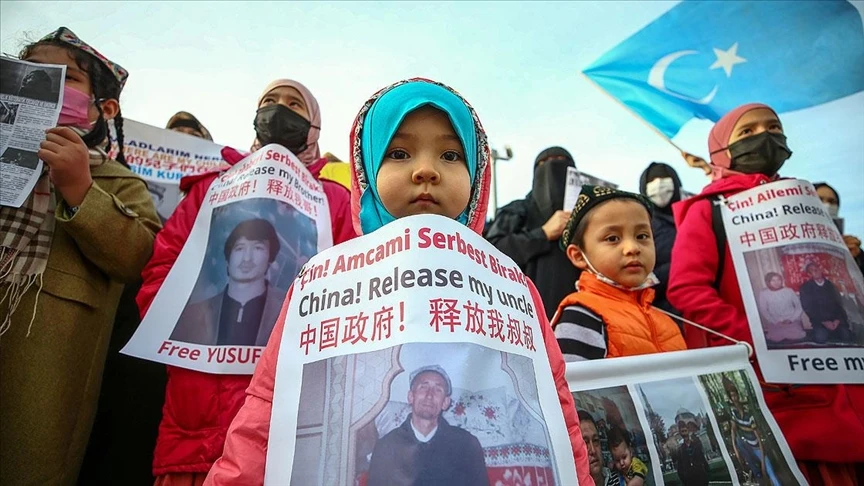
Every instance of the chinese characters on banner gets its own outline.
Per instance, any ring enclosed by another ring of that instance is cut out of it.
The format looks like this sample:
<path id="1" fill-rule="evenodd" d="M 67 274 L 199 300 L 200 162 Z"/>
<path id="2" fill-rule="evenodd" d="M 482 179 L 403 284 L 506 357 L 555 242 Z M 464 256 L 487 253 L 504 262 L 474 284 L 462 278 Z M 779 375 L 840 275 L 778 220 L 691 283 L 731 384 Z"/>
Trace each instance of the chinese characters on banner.
<path id="1" fill-rule="evenodd" d="M 510 259 L 465 226 L 445 217 L 424 215 L 399 219 L 372 233 L 325 251 L 310 260 L 294 284 L 287 312 L 277 367 L 265 484 L 375 484 L 394 475 L 411 478 L 420 472 L 417 448 L 404 447 L 403 439 L 430 422 L 436 424 L 424 463 L 436 465 L 434 480 L 463 485 L 471 479 L 492 484 L 576 484 L 572 453 L 540 326 L 540 318 L 529 280 Z M 458 449 L 457 458 L 446 455 Z"/>
<path id="2" fill-rule="evenodd" d="M 581 420 L 582 435 L 598 437 L 601 474 L 622 476 L 630 467 L 643 473 L 646 485 L 685 484 L 740 484 L 807 485 L 777 424 L 766 405 L 756 376 L 748 360 L 748 349 L 742 345 L 611 359 L 567 363 L 567 378 L 578 411 L 588 413 L 594 421 Z M 629 449 L 631 466 L 621 471 L 619 462 Z"/>
<path id="3" fill-rule="evenodd" d="M 721 206 L 724 224 L 758 359 L 766 381 L 777 383 L 864 383 L 864 281 L 831 217 L 827 213 L 809 182 L 793 179 L 771 183 L 728 197 Z"/>
<path id="4" fill-rule="evenodd" d="M 320 184 L 294 155 L 280 145 L 268 145 L 242 160 L 212 183 L 205 197 L 189 237 L 135 334 L 122 352 L 136 357 L 204 372 L 228 374 L 251 374 L 268 340 L 282 307 L 288 289 L 304 264 L 319 251 L 332 246 L 332 233 L 327 200 Z"/>
<path id="5" fill-rule="evenodd" d="M 124 156 L 131 170 L 146 181 L 158 214 L 163 221 L 167 220 L 180 201 L 180 179 L 185 176 L 201 174 L 228 167 L 221 155 L 222 146 L 210 141 L 179 132 L 159 128 L 135 121 L 126 119 L 123 126 L 124 136 Z M 116 157 L 117 140 L 112 138 L 112 157 Z M 112 130 L 113 137 L 116 131 Z"/>

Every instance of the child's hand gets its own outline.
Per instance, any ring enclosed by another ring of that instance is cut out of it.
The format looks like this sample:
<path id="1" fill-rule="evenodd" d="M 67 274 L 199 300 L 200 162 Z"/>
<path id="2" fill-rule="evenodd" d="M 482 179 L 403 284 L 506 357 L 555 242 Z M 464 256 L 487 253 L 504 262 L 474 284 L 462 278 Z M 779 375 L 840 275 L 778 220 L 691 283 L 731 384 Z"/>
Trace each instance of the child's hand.
<path id="1" fill-rule="evenodd" d="M 562 210 L 556 211 L 542 227 L 548 241 L 554 241 L 560 238 L 565 228 L 569 218 L 569 213 Z"/>
<path id="2" fill-rule="evenodd" d="M 89 150 L 82 140 L 74 131 L 67 127 L 55 127 L 46 131 L 46 140 L 41 143 L 37 155 L 49 168 L 49 176 L 55 187 L 69 206 L 77 206 L 82 202 L 92 184 L 92 180 L 89 166 Z"/>

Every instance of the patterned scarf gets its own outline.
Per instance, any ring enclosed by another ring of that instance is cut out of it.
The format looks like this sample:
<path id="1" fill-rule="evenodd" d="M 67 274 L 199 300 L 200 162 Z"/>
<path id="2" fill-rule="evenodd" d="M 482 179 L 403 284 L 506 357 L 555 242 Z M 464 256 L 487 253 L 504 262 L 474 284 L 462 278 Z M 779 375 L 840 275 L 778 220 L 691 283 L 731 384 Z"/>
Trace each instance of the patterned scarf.
<path id="1" fill-rule="evenodd" d="M 42 278 L 46 268 L 55 227 L 56 195 L 48 174 L 48 169 L 43 163 L 43 171 L 32 192 L 20 208 L 0 206 L 0 306 L 8 301 L 8 310 L 0 323 L 0 337 L 4 334 L 11 324 L 11 317 L 25 294 L 37 281 L 41 292 Z M 100 147 L 90 149 L 89 165 L 91 169 L 104 163 L 107 159 L 107 155 Z M 80 135 L 85 134 L 83 130 L 72 128 Z M 35 316 L 35 304 L 31 324 Z"/>

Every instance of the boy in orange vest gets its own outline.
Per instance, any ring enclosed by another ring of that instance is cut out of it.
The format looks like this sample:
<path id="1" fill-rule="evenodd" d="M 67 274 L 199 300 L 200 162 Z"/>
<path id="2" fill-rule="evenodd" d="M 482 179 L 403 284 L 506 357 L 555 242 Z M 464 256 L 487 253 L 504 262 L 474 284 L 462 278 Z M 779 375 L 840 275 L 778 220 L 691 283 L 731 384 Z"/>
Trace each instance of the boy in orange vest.
<path id="1" fill-rule="evenodd" d="M 628 356 L 687 349 L 677 325 L 672 319 L 651 306 L 655 293 L 650 287 L 658 282 L 654 275 L 655 251 L 651 227 L 651 203 L 640 195 L 599 186 L 584 185 L 561 239 L 561 243 L 570 262 L 583 271 L 576 285 L 577 291 L 567 296 L 560 304 L 553 320 L 553 329 L 566 361 L 573 361 Z"/>

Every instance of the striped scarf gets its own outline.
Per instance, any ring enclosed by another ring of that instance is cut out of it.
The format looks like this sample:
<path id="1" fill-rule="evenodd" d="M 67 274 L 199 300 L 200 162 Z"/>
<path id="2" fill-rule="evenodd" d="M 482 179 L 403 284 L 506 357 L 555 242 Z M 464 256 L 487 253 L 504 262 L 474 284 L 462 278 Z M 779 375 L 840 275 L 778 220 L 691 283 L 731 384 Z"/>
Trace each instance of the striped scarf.
<path id="1" fill-rule="evenodd" d="M 43 171 L 31 193 L 20 208 L 0 206 L 0 306 L 8 301 L 8 310 L 0 323 L 0 337 L 6 332 L 11 324 L 11 318 L 23 297 L 32 286 L 38 284 L 40 291 L 42 278 L 46 269 L 55 227 L 56 195 L 48 174 L 48 168 L 43 163 Z M 107 159 L 107 154 L 99 147 L 90 149 L 89 163 L 91 168 L 103 164 Z M 35 317 L 36 305 L 34 306 L 31 324 Z"/>

